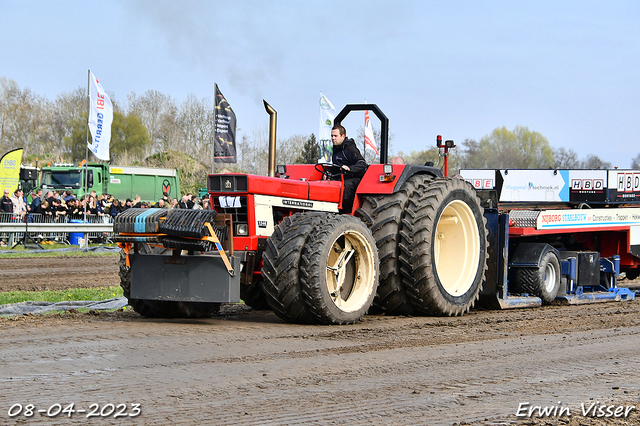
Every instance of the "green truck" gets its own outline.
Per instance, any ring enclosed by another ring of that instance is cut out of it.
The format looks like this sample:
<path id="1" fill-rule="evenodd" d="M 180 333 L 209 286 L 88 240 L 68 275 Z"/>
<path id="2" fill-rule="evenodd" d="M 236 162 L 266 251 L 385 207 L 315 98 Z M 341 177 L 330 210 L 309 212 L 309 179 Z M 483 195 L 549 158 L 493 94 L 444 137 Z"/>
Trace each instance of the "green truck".
<path id="1" fill-rule="evenodd" d="M 87 173 L 86 194 L 94 190 L 98 194 L 110 194 L 119 199 L 134 199 L 136 195 L 140 196 L 142 201 L 155 203 L 165 194 L 170 198 L 180 198 L 180 182 L 178 170 L 158 168 L 125 166 L 113 166 L 103 163 L 89 163 L 86 167 L 68 164 L 56 164 L 52 166 L 41 167 L 41 181 L 40 186 L 46 194 L 47 190 L 73 191 L 75 197 L 79 198 L 85 195 L 85 169 Z"/>

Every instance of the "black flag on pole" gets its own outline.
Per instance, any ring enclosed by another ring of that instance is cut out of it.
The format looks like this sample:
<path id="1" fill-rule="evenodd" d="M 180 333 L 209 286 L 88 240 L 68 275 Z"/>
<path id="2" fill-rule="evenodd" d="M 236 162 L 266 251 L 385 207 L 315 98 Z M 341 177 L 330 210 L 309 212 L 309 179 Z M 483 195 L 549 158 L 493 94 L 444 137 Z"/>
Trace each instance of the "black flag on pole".
<path id="1" fill-rule="evenodd" d="M 217 163 L 237 163 L 237 158 L 235 141 L 236 125 L 236 116 L 229 104 L 218 88 L 217 84 L 215 84 L 215 125 L 214 148 L 214 161 Z"/>

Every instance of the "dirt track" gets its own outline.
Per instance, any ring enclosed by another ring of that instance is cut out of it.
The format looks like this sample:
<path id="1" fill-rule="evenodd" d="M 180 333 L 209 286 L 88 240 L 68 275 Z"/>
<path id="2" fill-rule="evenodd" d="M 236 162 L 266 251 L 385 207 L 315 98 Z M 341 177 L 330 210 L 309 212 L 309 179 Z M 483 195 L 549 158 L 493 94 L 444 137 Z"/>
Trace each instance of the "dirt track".
<path id="1" fill-rule="evenodd" d="M 125 404 L 128 413 L 137 402 L 143 412 L 137 417 L 99 420 L 105 424 L 345 424 L 449 425 L 454 424 L 513 424 L 520 404 L 565 408 L 572 416 L 523 419 L 516 424 L 624 425 L 640 423 L 640 301 L 581 306 L 559 306 L 513 311 L 474 311 L 460 318 L 420 318 L 367 316 L 361 325 L 338 327 L 289 325 L 268 312 L 256 312 L 242 306 L 228 306 L 215 318 L 203 320 L 150 320 L 129 312 L 0 318 L 0 380 L 4 389 L 0 396 L 0 424 L 9 423 L 8 411 L 15 404 L 33 404 L 44 411 L 57 403 L 87 409 L 92 404 Z M 624 419 L 595 419 L 581 414 L 581 403 L 587 408 L 594 403 L 635 406 Z M 115 258 L 90 258 L 105 268 L 104 274 L 86 275 L 97 285 L 117 285 Z M 26 424 L 87 423 L 86 413 L 76 413 L 70 418 L 17 415 Z M 70 261 L 82 270 L 89 260 L 76 258 Z M 25 274 L 33 269 L 21 267 Z"/>
<path id="2" fill-rule="evenodd" d="M 21 290 L 26 291 L 59 290 L 71 288 L 86 288 L 119 285 L 119 281 L 117 264 L 119 258 L 115 256 L 77 256 L 79 257 L 0 259 L 0 291 L 8 291 Z"/>

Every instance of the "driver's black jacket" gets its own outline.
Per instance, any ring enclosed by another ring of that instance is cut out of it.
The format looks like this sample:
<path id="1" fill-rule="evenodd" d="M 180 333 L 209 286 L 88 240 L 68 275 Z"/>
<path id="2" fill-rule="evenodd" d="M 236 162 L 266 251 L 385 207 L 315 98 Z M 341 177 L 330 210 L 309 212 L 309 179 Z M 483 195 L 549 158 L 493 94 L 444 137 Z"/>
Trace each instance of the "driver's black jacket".
<path id="1" fill-rule="evenodd" d="M 353 177 L 362 178 L 368 166 L 367 165 L 362 155 L 358 149 L 353 139 L 346 137 L 342 144 L 333 146 L 332 163 L 339 167 L 346 165 L 350 168 L 350 172 L 345 172 L 345 178 L 351 178 Z"/>

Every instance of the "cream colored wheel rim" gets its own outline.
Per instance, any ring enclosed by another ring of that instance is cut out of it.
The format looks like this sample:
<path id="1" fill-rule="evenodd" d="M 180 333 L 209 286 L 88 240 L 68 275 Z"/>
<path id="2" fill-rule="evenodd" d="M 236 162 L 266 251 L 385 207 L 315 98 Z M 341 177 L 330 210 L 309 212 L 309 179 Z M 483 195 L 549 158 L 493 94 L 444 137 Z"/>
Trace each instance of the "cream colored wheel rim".
<path id="1" fill-rule="evenodd" d="M 331 246 L 327 264 L 326 283 L 329 295 L 335 306 L 345 312 L 352 312 L 360 310 L 369 301 L 374 285 L 376 265 L 374 263 L 374 256 L 373 249 L 364 235 L 356 231 L 347 231 L 335 240 Z"/>
<path id="2" fill-rule="evenodd" d="M 480 252 L 480 236 L 473 212 L 466 203 L 456 200 L 448 204 L 443 211 L 438 221 L 436 229 L 433 248 L 437 275 L 444 290 L 452 296 L 462 296 L 470 289 L 476 278 Z"/>

